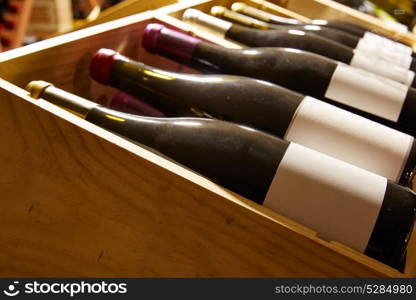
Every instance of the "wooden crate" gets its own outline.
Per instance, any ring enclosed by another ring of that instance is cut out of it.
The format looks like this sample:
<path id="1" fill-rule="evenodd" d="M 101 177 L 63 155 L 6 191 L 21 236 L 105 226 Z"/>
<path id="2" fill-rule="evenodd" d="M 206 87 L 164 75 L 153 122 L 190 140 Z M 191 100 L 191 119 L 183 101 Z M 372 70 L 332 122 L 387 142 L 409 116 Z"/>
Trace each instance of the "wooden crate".
<path id="1" fill-rule="evenodd" d="M 154 12 L 146 12 L 57 37 L 35 44 L 0 54 L 0 121 L 0 137 L 3 142 L 0 152 L 2 171 L 0 175 L 0 219 L 2 223 L 0 230 L 0 276 L 7 277 L 21 276 L 160 277 L 390 277 L 415 276 L 415 248 L 411 248 L 405 274 L 391 268 L 334 241 L 328 242 L 317 237 L 315 232 L 223 188 L 179 165 L 73 115 L 45 101 L 31 99 L 23 88 L 29 81 L 40 79 L 52 82 L 58 87 L 98 102 L 105 102 L 115 91 L 111 88 L 102 86 L 89 78 L 88 67 L 90 56 L 101 47 L 111 48 L 151 65 L 177 71 L 188 69 L 172 61 L 146 52 L 140 45 L 142 30 L 147 23 L 156 21 L 181 26 L 188 31 L 193 31 L 173 16 L 188 6 L 206 5 L 201 1 L 181 2 Z M 215 40 L 226 45 L 225 41 Z"/>

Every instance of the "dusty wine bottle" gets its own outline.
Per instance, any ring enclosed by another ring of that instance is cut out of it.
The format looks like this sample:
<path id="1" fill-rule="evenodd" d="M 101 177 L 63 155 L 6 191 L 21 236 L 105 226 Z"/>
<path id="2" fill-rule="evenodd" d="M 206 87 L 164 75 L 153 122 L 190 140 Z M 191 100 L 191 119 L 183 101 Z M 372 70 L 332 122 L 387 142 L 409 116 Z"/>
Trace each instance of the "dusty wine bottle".
<path id="1" fill-rule="evenodd" d="M 291 49 L 277 48 L 262 48 L 230 49 L 218 46 L 158 24 L 149 24 L 144 30 L 142 43 L 144 48 L 150 51 L 176 58 L 185 63 L 189 62 L 208 63 L 217 67 L 217 72 L 236 74 L 265 80 L 304 94 L 320 99 L 411 135 L 415 137 L 416 131 L 413 121 L 416 117 L 416 91 L 401 84 L 343 64 L 338 64 L 333 61 L 314 54 Z"/>
<path id="2" fill-rule="evenodd" d="M 393 63 L 406 69 L 411 69 L 413 64 L 413 68 L 415 68 L 416 64 L 413 60 L 412 55 L 413 51 L 411 47 L 393 41 L 371 32 L 367 32 L 359 37 L 348 38 L 343 35 L 335 34 L 329 30 L 323 31 L 313 26 L 324 27 L 330 30 L 335 28 L 324 26 L 324 24 L 327 22 L 323 20 L 319 22 L 315 22 L 315 25 L 303 25 L 313 31 L 319 32 L 328 38 L 337 41 L 354 49 L 355 55 L 359 57 L 365 55 L 369 56 L 373 58 L 377 57 L 386 60 L 390 63 Z M 264 11 L 250 6 L 244 3 L 236 2 L 230 7 L 234 11 L 246 15 L 271 24 L 272 25 L 282 26 L 282 18 Z M 286 26 L 293 27 L 293 24 L 288 23 Z M 317 25 L 317 23 L 324 23 L 323 26 Z M 303 24 L 295 24 L 299 27 Z"/>
<path id="3" fill-rule="evenodd" d="M 183 74 L 158 69 L 130 59 L 110 49 L 102 49 L 94 54 L 90 66 L 91 77 L 103 84 L 110 85 L 152 103 L 167 102 L 173 105 L 195 107 L 217 118 L 248 125 L 347 162 L 403 184 L 409 184 L 416 164 L 416 145 L 413 137 L 320 101 L 311 97 L 302 95 L 276 85 L 246 77 L 225 75 L 205 75 Z"/>
<path id="4" fill-rule="evenodd" d="M 337 42 L 300 30 L 284 29 L 265 31 L 266 30 L 248 28 L 222 20 L 194 9 L 187 9 L 183 15 L 183 20 L 203 29 L 215 32 L 223 36 L 252 47 L 286 47 L 298 49 L 315 53 L 327 57 L 376 74 L 402 82 L 407 86 L 416 85 L 414 72 L 407 70 L 400 66 L 393 65 L 387 61 L 376 59 L 370 60 L 367 55 L 360 52 L 355 53 L 352 49 Z"/>
<path id="5" fill-rule="evenodd" d="M 36 81 L 31 83 L 25 88 L 31 93 L 32 97 L 44 99 L 69 110 L 97 125 L 157 150 L 180 163 L 210 178 L 225 187 L 317 231 L 320 237 L 341 242 L 350 247 L 399 269 L 404 260 L 409 235 L 414 222 L 416 206 L 415 195 L 411 190 L 400 186 L 380 176 L 294 143 L 290 143 L 253 129 L 224 121 L 194 118 L 158 118 L 142 117 L 115 111 L 61 90 L 48 83 Z"/>

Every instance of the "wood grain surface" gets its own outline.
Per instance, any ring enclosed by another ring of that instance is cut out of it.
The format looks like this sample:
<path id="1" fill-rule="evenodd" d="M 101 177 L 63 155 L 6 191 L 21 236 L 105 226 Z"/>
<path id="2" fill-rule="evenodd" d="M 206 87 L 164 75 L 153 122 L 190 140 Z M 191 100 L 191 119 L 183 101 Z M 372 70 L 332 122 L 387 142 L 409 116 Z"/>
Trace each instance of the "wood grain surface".
<path id="1" fill-rule="evenodd" d="M 0 277 L 25 276 L 84 276 L 207 277 L 211 276 L 234 277 L 386 277 L 414 276 L 412 269 L 403 274 L 335 242 L 328 242 L 317 238 L 313 231 L 218 186 L 193 172 L 72 115 L 42 100 L 32 100 L 22 88 L 31 80 L 44 80 L 53 82 L 56 86 L 98 102 L 115 91 L 89 79 L 88 66 L 90 55 L 100 47 L 108 47 L 152 65 L 180 71 L 181 66 L 169 60 L 147 53 L 140 48 L 141 31 L 146 23 L 154 21 L 152 13 L 145 13 L 51 39 L 37 44 L 0 54 L 0 72 L 4 79 L 0 79 L 0 137 L 3 142 L 0 152 L 0 189 L 2 193 L 0 200 Z"/>

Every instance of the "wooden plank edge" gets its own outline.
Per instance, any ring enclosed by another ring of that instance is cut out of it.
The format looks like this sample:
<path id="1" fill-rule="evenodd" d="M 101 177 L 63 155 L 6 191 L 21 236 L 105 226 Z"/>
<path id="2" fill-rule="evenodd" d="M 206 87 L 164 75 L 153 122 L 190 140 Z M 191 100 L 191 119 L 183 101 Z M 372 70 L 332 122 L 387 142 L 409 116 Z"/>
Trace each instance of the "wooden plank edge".
<path id="1" fill-rule="evenodd" d="M 149 11 L 127 17 L 80 30 L 75 32 L 71 32 L 63 35 L 58 36 L 26 46 L 8 51 L 0 54 L 0 63 L 6 61 L 22 56 L 31 54 L 37 52 L 46 50 L 46 49 L 76 41 L 90 36 L 97 35 L 103 32 L 117 29 L 126 26 L 150 19 L 153 17 L 153 13 Z"/>

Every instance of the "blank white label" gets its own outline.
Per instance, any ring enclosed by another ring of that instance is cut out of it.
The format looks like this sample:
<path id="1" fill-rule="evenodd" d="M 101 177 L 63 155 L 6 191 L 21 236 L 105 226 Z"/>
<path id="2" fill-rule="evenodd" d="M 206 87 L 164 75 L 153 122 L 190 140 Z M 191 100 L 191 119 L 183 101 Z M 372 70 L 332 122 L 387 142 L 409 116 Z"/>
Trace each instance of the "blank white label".
<path id="1" fill-rule="evenodd" d="M 405 25 L 395 21 L 389 20 L 384 20 L 384 23 L 389 27 L 392 29 L 397 31 L 401 33 L 407 33 L 409 31 L 409 27 L 408 27 Z"/>
<path id="2" fill-rule="evenodd" d="M 384 23 L 389 27 L 396 31 L 397 31 L 401 33 L 407 33 L 409 30 L 407 26 L 398 22 L 390 20 L 386 19 L 388 20 L 384 20 Z"/>
<path id="3" fill-rule="evenodd" d="M 402 67 L 408 69 L 410 68 L 412 60 L 413 59 L 411 55 L 412 51 L 408 51 L 398 50 L 393 47 L 389 46 L 389 43 L 385 44 L 375 41 L 375 42 L 367 40 L 361 39 L 360 40 L 355 49 L 355 52 L 359 52 L 364 53 L 370 57 L 383 59 L 391 63 Z"/>
<path id="4" fill-rule="evenodd" d="M 376 58 L 367 54 L 363 52 L 355 52 L 353 57 L 350 63 L 351 66 L 371 72 L 393 80 L 404 84 L 408 86 L 412 84 L 415 74 L 411 71 L 403 67 L 394 64 L 382 59 Z"/>
<path id="5" fill-rule="evenodd" d="M 297 110 L 283 139 L 294 142 L 352 164 L 397 182 L 400 178 L 407 160 L 414 140 L 412 136 L 403 133 L 344 110 L 311 97 L 305 97 Z"/>
<path id="6" fill-rule="evenodd" d="M 389 49 L 393 52 L 396 52 L 405 55 L 411 55 L 413 51 L 411 47 L 405 45 L 397 42 L 395 42 L 389 39 L 376 34 L 370 32 L 366 32 L 362 39 L 363 40 L 369 44 L 375 45 L 379 47 L 385 47 Z"/>
<path id="7" fill-rule="evenodd" d="M 402 107 L 408 91 L 408 87 L 395 81 L 343 64 L 338 64 L 332 77 L 330 83 L 326 92 L 325 97 L 386 119 L 396 122 L 400 115 Z"/>
<path id="8" fill-rule="evenodd" d="M 387 179 L 297 144 L 291 143 L 288 148 L 278 168 L 265 199 L 263 205 L 316 231 L 320 237 L 329 241 L 338 241 L 360 252 L 365 250 L 377 219 L 384 197 L 387 185 Z"/>
<path id="9" fill-rule="evenodd" d="M 405 55 L 401 55 L 397 53 L 393 53 L 386 51 L 385 52 L 385 48 L 375 47 L 369 47 L 363 48 L 358 47 L 353 51 L 355 52 L 359 52 L 372 58 L 383 60 L 392 64 L 402 67 L 409 70 L 413 59 L 411 56 Z"/>

